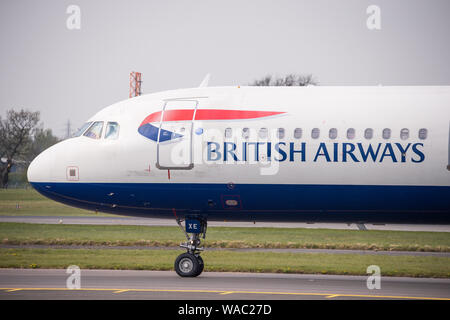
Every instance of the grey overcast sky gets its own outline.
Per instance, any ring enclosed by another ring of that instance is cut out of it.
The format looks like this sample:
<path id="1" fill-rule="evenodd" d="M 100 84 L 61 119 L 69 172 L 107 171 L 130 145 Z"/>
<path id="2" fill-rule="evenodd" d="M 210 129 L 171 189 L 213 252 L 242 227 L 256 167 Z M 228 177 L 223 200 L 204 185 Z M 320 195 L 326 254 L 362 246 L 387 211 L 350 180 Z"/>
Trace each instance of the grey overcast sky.
<path id="1" fill-rule="evenodd" d="M 267 74 L 283 75 L 289 73 L 313 74 L 321 85 L 450 85 L 450 0 L 307 0 L 221 0 L 141 0 L 116 1 L 108 0 L 1 0 L 0 5 L 0 114 L 3 118 L 9 108 L 39 110 L 45 128 L 51 128 L 56 136 L 64 137 L 65 123 L 70 119 L 74 129 L 103 107 L 128 98 L 130 70 L 143 72 L 143 93 L 198 86 L 207 73 L 211 73 L 210 86 L 246 84 Z M 369 16 L 365 11 L 369 5 L 377 5 L 381 11 L 381 30 L 369 30 L 365 24 Z M 66 12 L 69 5 L 78 5 L 81 11 L 81 30 L 69 30 L 65 24 L 69 16 Z"/>

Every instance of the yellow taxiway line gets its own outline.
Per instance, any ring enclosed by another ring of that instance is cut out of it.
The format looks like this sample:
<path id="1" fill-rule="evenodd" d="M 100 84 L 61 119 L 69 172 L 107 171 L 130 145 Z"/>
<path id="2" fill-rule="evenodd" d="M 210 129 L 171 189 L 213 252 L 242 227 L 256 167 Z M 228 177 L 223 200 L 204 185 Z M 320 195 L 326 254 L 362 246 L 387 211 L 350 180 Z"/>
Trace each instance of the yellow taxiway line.
<path id="1" fill-rule="evenodd" d="M 164 292 L 187 293 L 216 293 L 221 295 L 236 294 L 250 294 L 273 295 L 321 296 L 328 298 L 343 297 L 366 298 L 391 299 L 404 299 L 427 300 L 450 300 L 450 298 L 424 297 L 412 296 L 375 295 L 359 294 L 324 293 L 293 292 L 281 292 L 259 291 L 231 291 L 213 290 L 165 289 L 133 289 L 101 288 L 82 288 L 78 289 L 58 288 L 0 288 L 0 290 L 7 292 L 28 291 L 97 291 L 109 292 L 117 294 L 127 292 Z"/>

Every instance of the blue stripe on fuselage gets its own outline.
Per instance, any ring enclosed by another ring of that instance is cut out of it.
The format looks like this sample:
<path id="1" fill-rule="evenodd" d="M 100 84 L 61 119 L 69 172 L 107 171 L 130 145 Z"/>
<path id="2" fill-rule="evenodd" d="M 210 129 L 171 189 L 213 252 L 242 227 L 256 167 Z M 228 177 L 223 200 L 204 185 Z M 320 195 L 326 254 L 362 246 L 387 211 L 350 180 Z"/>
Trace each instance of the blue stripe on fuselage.
<path id="1" fill-rule="evenodd" d="M 350 221 L 359 216 L 364 220 L 379 220 L 373 218 L 398 213 L 406 221 L 415 214 L 423 214 L 424 220 L 436 213 L 445 220 L 450 220 L 450 187 L 444 186 L 381 186 L 359 185 L 333 185 L 237 184 L 230 190 L 228 184 L 209 184 L 121 183 L 32 183 L 33 187 L 44 195 L 57 201 L 81 208 L 134 216 L 173 216 L 172 207 L 181 212 L 196 212 L 207 214 L 209 219 L 243 220 L 302 221 L 316 217 L 322 217 L 324 213 Z M 231 199 L 239 202 L 234 209 L 225 203 L 226 199 Z"/>
<path id="2" fill-rule="evenodd" d="M 160 130 L 159 128 L 149 123 L 148 123 L 144 125 L 143 125 L 138 128 L 138 132 L 142 135 L 154 141 L 158 141 L 158 133 L 161 132 L 160 134 L 159 141 L 163 142 L 182 137 L 183 135 L 176 133 L 163 129 Z"/>

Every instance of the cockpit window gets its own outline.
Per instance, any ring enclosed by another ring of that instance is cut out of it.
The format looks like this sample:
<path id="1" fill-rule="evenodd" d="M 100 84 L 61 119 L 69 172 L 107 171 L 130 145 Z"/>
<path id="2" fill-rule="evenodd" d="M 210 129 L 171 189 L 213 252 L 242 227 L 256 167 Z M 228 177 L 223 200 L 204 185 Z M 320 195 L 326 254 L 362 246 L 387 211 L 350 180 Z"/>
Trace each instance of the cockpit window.
<path id="1" fill-rule="evenodd" d="M 92 123 L 93 122 L 88 122 L 86 123 L 80 128 L 78 130 L 73 136 L 73 137 L 77 137 L 81 136 Z"/>
<path id="2" fill-rule="evenodd" d="M 101 137 L 103 126 L 103 122 L 94 122 L 90 128 L 84 133 L 84 136 L 94 139 L 100 139 Z"/>
<path id="3" fill-rule="evenodd" d="M 119 129 L 120 127 L 118 123 L 116 122 L 108 122 L 106 128 L 105 139 L 117 139 L 119 135 Z"/>

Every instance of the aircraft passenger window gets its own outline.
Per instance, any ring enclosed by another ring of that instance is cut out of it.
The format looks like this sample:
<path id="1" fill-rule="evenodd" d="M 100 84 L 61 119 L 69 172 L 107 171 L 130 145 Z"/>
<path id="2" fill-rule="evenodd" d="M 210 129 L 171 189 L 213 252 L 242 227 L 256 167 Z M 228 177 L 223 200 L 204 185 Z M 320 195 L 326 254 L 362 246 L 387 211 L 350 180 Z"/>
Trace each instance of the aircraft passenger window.
<path id="1" fill-rule="evenodd" d="M 230 128 L 226 128 L 225 131 L 225 138 L 231 138 L 232 136 L 232 129 Z"/>
<path id="2" fill-rule="evenodd" d="M 347 138 L 350 139 L 354 139 L 355 137 L 355 129 L 353 128 L 349 128 L 347 131 Z"/>
<path id="3" fill-rule="evenodd" d="M 277 138 L 282 139 L 284 139 L 285 135 L 285 129 L 283 128 L 278 128 L 277 133 Z"/>
<path id="4" fill-rule="evenodd" d="M 119 129 L 120 127 L 118 123 L 116 122 L 108 122 L 106 128 L 105 139 L 117 139 L 119 135 Z"/>
<path id="5" fill-rule="evenodd" d="M 94 122 L 90 128 L 84 134 L 84 136 L 94 139 L 100 139 L 101 137 L 103 126 L 103 122 L 99 121 L 98 122 Z"/>
<path id="6" fill-rule="evenodd" d="M 296 128 L 294 131 L 294 138 L 296 139 L 300 139 L 302 136 L 302 129 L 300 128 Z"/>
<path id="7" fill-rule="evenodd" d="M 93 122 L 88 122 L 86 123 L 80 128 L 78 130 L 73 136 L 74 137 L 78 137 L 82 135 L 85 131 L 92 123 Z"/>
<path id="8" fill-rule="evenodd" d="M 320 135 L 320 129 L 318 128 L 313 128 L 312 131 L 311 135 L 313 139 L 318 139 Z"/>
<path id="9" fill-rule="evenodd" d="M 337 129 L 335 128 L 331 128 L 329 131 L 329 138 L 332 139 L 336 139 L 337 137 Z"/>
<path id="10" fill-rule="evenodd" d="M 261 128 L 259 131 L 259 138 L 264 139 L 266 139 L 268 136 L 268 129 L 266 128 Z"/>
<path id="11" fill-rule="evenodd" d="M 401 128 L 400 137 L 403 140 L 405 140 L 409 138 L 409 129 L 405 128 L 403 128 L 402 130 Z"/>
<path id="12" fill-rule="evenodd" d="M 364 133 L 364 137 L 367 139 L 372 139 L 373 137 L 373 129 L 371 128 L 367 128 Z"/>
<path id="13" fill-rule="evenodd" d="M 424 140 L 427 138 L 427 129 L 423 128 L 419 130 L 419 139 Z"/>
<path id="14" fill-rule="evenodd" d="M 249 128 L 243 128 L 242 132 L 242 136 L 244 139 L 248 139 L 249 137 L 250 131 L 249 133 Z"/>
<path id="15" fill-rule="evenodd" d="M 383 139 L 390 139 L 391 135 L 391 129 L 387 128 L 385 128 L 384 130 L 383 128 L 382 135 Z"/>

